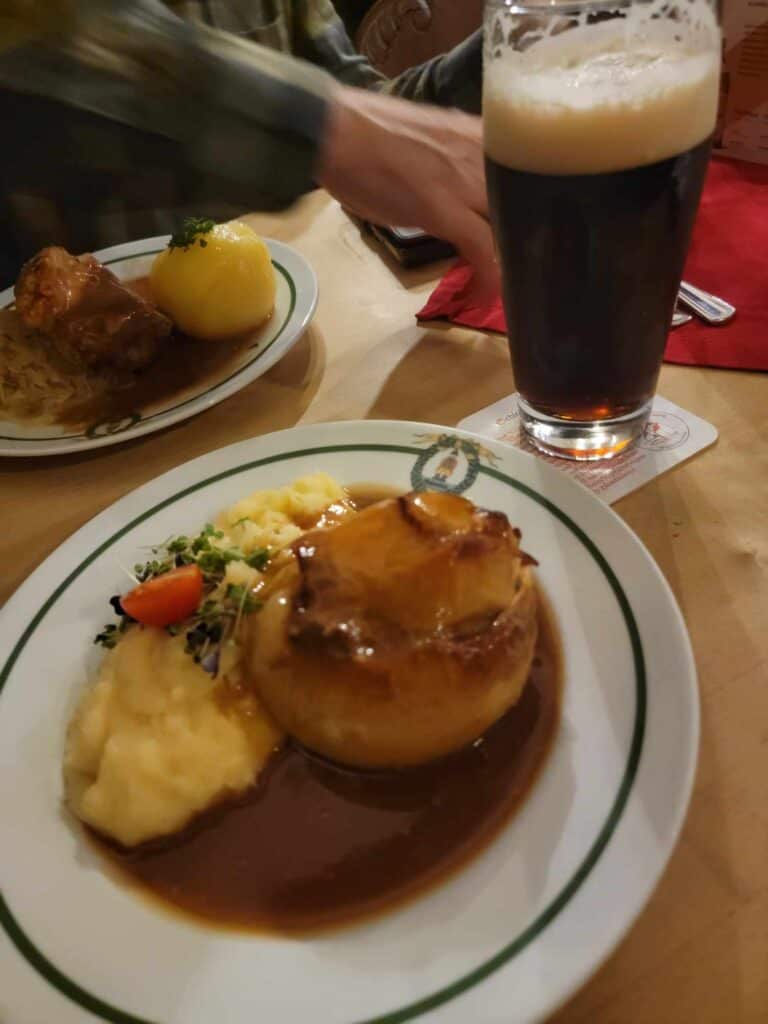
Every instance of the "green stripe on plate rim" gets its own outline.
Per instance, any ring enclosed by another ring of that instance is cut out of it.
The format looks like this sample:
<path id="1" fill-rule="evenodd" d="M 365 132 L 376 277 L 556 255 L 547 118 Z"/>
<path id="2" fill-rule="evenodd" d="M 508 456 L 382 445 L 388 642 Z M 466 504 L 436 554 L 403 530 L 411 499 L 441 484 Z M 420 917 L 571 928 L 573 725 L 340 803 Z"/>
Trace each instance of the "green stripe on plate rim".
<path id="1" fill-rule="evenodd" d="M 286 315 L 276 334 L 266 346 L 255 354 L 250 360 L 227 377 L 213 384 L 204 391 L 198 393 L 172 407 L 166 408 L 147 417 L 142 417 L 132 425 L 145 424 L 157 418 L 171 414 L 184 407 L 203 398 L 243 373 L 274 345 L 284 332 L 294 312 L 296 304 L 296 287 L 293 278 L 282 264 L 273 259 L 273 266 L 282 274 L 288 286 L 290 298 L 289 305 Z M 90 434 L 86 431 L 81 433 L 72 434 L 45 435 L 32 438 L 0 435 L 0 441 L 9 441 L 23 443 L 51 442 L 78 439 L 90 439 Z M 104 261 L 105 266 L 128 261 L 159 253 L 163 249 L 153 249 Z"/>
<path id="2" fill-rule="evenodd" d="M 535 920 L 496 954 L 452 983 L 425 997 L 400 1008 L 354 1024 L 399 1024 L 438 1007 L 473 987 L 504 965 L 536 939 L 568 903 L 592 871 L 619 823 L 635 780 L 644 741 L 647 698 L 645 663 L 640 636 L 630 604 L 618 579 L 605 557 L 585 532 L 559 507 L 530 487 L 496 469 L 481 465 L 480 471 L 527 496 L 562 522 L 586 549 L 601 570 L 618 602 L 629 635 L 635 673 L 635 717 L 625 769 L 607 818 L 583 860 L 569 881 Z M 135 518 L 100 545 L 69 574 L 42 605 L 22 634 L 0 672 L 0 694 L 23 649 L 49 610 L 73 582 L 89 565 L 118 540 L 153 515 L 190 494 L 228 478 L 272 463 L 310 456 L 342 452 L 387 452 L 420 456 L 424 450 L 409 446 L 378 444 L 339 444 L 284 452 L 228 469 L 189 486 L 158 503 Z M 0 922 L 22 956 L 56 989 L 83 1008 L 114 1024 L 161 1024 L 131 1014 L 107 1003 L 83 989 L 59 970 L 40 952 L 15 919 L 6 901 L 0 892 Z"/>

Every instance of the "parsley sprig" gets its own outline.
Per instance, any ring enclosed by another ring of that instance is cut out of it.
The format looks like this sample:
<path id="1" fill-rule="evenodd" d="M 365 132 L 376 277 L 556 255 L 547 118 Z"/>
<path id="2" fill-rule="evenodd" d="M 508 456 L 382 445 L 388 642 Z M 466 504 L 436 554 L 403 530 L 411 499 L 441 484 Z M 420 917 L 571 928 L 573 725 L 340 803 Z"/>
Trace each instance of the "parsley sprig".
<path id="1" fill-rule="evenodd" d="M 172 235 L 168 244 L 168 249 L 181 248 L 186 250 L 197 242 L 202 248 L 207 247 L 208 241 L 203 236 L 209 234 L 215 226 L 215 221 L 209 218 L 187 217 L 183 222 L 181 228 Z"/>
<path id="2" fill-rule="evenodd" d="M 235 561 L 242 561 L 251 568 L 263 571 L 271 560 L 268 549 L 258 549 L 247 556 L 238 546 L 221 546 L 225 534 L 208 523 L 196 537 L 177 536 L 150 550 L 152 557 L 145 562 L 134 565 L 135 578 L 142 583 L 182 566 L 197 564 L 204 576 L 203 600 L 195 613 L 183 622 L 165 628 L 170 635 L 185 634 L 185 650 L 215 676 L 221 644 L 238 630 L 243 617 L 259 610 L 261 603 L 246 586 L 231 583 L 223 586 L 228 565 Z M 118 595 L 109 599 L 120 621 L 106 625 L 93 642 L 112 649 L 133 620 L 122 609 Z"/>
<path id="3" fill-rule="evenodd" d="M 119 624 L 106 624 L 101 632 L 95 638 L 94 643 L 99 644 L 109 649 L 114 648 L 118 642 L 119 636 L 126 630 L 128 623 L 127 618 L 122 618 Z"/>

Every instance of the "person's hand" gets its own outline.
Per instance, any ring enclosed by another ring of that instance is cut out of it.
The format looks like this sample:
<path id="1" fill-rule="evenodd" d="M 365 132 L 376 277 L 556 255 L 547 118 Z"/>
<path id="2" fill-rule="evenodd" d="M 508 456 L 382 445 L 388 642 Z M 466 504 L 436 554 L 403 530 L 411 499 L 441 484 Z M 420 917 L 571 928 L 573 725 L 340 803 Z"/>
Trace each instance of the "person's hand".
<path id="1" fill-rule="evenodd" d="M 318 182 L 353 213 L 373 223 L 397 226 L 413 226 L 453 243 L 464 258 L 475 268 L 472 294 L 478 298 L 498 291 L 498 272 L 488 214 L 480 119 L 460 112 L 416 103 L 348 87 L 339 87 L 332 103 L 318 171 Z"/>

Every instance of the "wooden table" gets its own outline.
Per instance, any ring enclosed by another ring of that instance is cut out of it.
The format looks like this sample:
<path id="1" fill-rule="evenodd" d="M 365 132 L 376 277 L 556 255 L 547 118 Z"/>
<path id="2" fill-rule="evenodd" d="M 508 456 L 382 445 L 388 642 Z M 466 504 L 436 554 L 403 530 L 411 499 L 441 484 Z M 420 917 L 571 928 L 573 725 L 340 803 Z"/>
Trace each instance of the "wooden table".
<path id="1" fill-rule="evenodd" d="M 683 836 L 652 900 L 624 942 L 593 979 L 552 1020 L 558 1024 L 736 1024 L 768 1021 L 768 488 L 768 448 L 765 410 L 768 382 L 762 374 L 665 366 L 660 393 L 718 426 L 718 445 L 617 503 L 617 511 L 644 541 L 674 590 L 689 626 L 698 664 L 702 702 L 702 747 L 695 791 Z M 206 413 L 156 435 L 79 456 L 0 460 L 0 602 L 4 601 L 40 561 L 79 526 L 123 494 L 181 462 L 224 445 L 298 423 L 357 418 L 412 419 L 450 425 L 514 390 L 505 339 L 459 328 L 420 328 L 413 319 L 443 267 L 405 273 L 387 263 L 324 193 L 313 193 L 285 215 L 251 218 L 261 232 L 288 242 L 305 254 L 319 275 L 320 299 L 315 322 L 299 344 L 261 379 Z"/>

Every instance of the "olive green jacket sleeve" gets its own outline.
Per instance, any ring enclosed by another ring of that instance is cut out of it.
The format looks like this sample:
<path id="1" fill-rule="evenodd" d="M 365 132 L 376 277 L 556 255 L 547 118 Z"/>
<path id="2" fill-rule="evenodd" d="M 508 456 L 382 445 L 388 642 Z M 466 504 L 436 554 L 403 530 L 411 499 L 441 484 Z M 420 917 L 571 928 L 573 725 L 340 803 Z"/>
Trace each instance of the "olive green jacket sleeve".
<path id="1" fill-rule="evenodd" d="M 80 0 L 3 0 L 0 10 L 0 121 L 4 126 L 5 159 L 0 161 L 1 285 L 18 263 L 44 244 L 55 242 L 77 251 L 171 230 L 183 213 L 202 213 L 221 218 L 246 209 L 280 209 L 314 186 L 315 167 L 334 81 L 366 88 L 381 89 L 412 98 L 473 109 L 479 101 L 479 39 L 473 38 L 453 52 L 387 82 L 354 48 L 330 0 Z"/>
<path id="2" fill-rule="evenodd" d="M 234 0 L 162 4 L 156 0 L 41 0 L 31 6 L 27 0 L 4 0 L 4 14 L 0 16 L 0 87 L 47 98 L 177 141 L 193 164 L 205 170 L 223 170 L 236 181 L 249 181 L 256 195 L 270 194 L 276 202 L 293 197 L 311 185 L 313 163 L 322 134 L 332 77 L 347 84 L 384 89 L 413 99 L 472 108 L 479 102 L 479 35 L 452 53 L 386 82 L 355 49 L 329 0 Z M 290 50 L 303 61 L 278 52 Z"/>
<path id="3" fill-rule="evenodd" d="M 0 50 L 0 87 L 27 96 L 36 96 L 170 140 L 179 148 L 179 157 L 198 170 L 250 188 L 256 200 L 269 196 L 272 205 L 288 201 L 311 186 L 316 151 L 322 136 L 332 77 L 320 68 L 201 23 L 183 20 L 157 0 L 109 0 L 86 3 L 60 1 L 59 6 L 70 14 L 21 44 Z M 90 161 L 102 161 L 103 153 L 81 150 L 79 156 L 85 170 Z M 5 0 L 6 6 L 29 7 L 23 0 Z"/>

